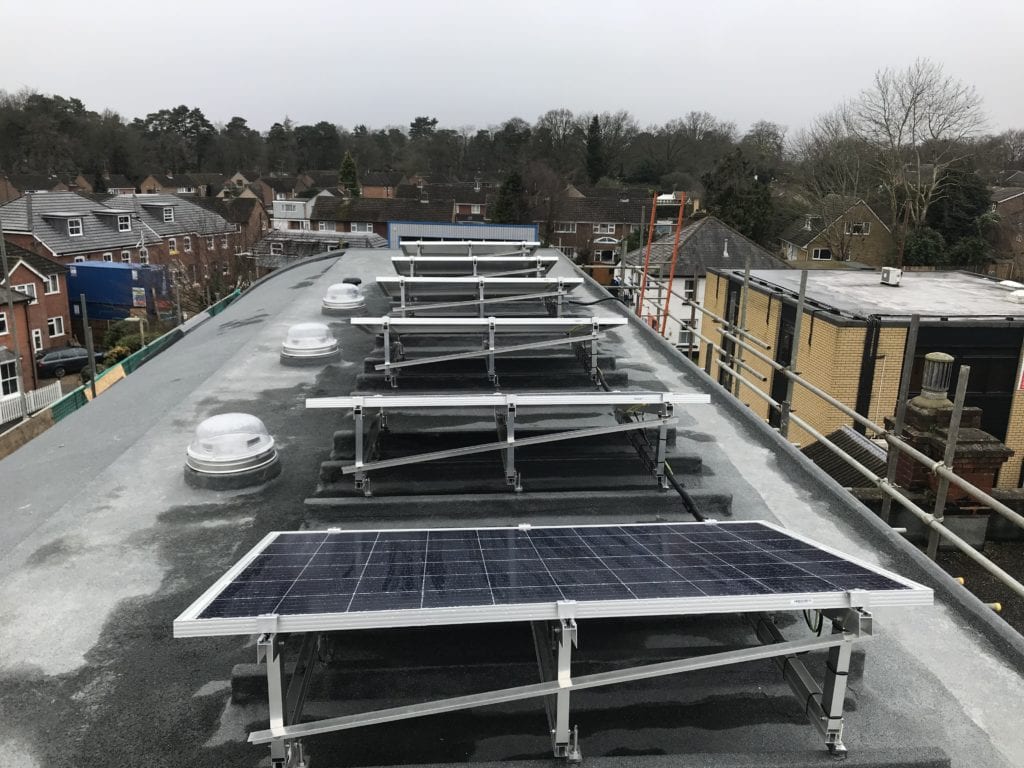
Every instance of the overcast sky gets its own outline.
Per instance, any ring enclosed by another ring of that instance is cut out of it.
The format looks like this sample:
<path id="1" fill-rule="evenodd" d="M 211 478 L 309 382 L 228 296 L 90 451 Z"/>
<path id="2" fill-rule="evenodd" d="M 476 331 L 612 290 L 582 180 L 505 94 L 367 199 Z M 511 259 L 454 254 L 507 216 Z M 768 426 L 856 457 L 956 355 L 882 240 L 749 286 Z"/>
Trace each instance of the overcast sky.
<path id="1" fill-rule="evenodd" d="M 181 104 L 200 107 L 211 121 L 223 122 L 238 114 L 263 131 L 286 116 L 301 124 L 325 120 L 342 125 L 407 125 L 415 115 L 436 116 L 443 127 L 490 126 L 517 115 L 531 122 L 550 108 L 566 107 L 578 112 L 628 109 L 643 126 L 704 109 L 742 129 L 762 118 L 795 128 L 867 86 L 877 68 L 905 66 L 919 56 L 942 62 L 947 72 L 978 87 L 993 130 L 1024 126 L 1024 1 L 992 0 L 982 3 L 892 0 L 849 3 L 801 0 L 717 0 L 713 2 L 628 2 L 535 0 L 297 0 L 173 0 L 164 3 L 49 0 L 1 0 L 0 88 L 79 97 L 91 110 L 110 108 L 129 118 Z"/>

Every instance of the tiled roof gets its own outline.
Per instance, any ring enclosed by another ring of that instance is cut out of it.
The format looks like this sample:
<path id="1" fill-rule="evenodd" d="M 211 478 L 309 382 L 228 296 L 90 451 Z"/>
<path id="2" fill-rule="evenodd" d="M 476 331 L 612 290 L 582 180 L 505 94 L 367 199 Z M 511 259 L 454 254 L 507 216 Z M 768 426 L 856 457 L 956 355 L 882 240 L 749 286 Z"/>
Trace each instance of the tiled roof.
<path id="1" fill-rule="evenodd" d="M 63 183 L 62 179 L 55 175 L 48 176 L 43 174 L 7 174 L 8 181 L 21 192 L 40 190 L 51 190 L 59 184 Z"/>
<path id="2" fill-rule="evenodd" d="M 417 199 L 451 199 L 457 203 L 470 204 L 485 204 L 496 194 L 495 190 L 486 187 L 482 185 L 477 189 L 475 183 L 434 184 L 425 184 L 421 190 L 417 185 L 408 184 L 397 186 L 395 193 L 396 198 Z"/>
<path id="3" fill-rule="evenodd" d="M 991 200 L 995 203 L 1001 203 L 1018 196 L 1024 193 L 1024 187 L 1016 186 L 1018 187 L 994 187 L 991 191 Z"/>
<path id="4" fill-rule="evenodd" d="M 360 182 L 363 186 L 370 186 L 393 187 L 397 186 L 404 176 L 401 172 L 393 171 L 371 171 L 364 174 Z"/>
<path id="5" fill-rule="evenodd" d="M 623 202 L 617 199 L 597 198 L 563 198 L 557 209 L 557 220 L 567 222 L 584 222 L 627 223 L 631 224 L 640 222 L 645 206 L 649 209 L 650 201 L 641 199 Z M 544 220 L 535 213 L 534 221 Z"/>
<path id="6" fill-rule="evenodd" d="M 417 199 L 389 198 L 370 198 L 362 197 L 345 200 L 324 195 L 317 198 L 313 210 L 312 220 L 328 220 L 352 222 L 429 221 L 448 222 L 453 221 L 454 203 L 452 199 L 433 199 L 425 203 Z"/>
<path id="7" fill-rule="evenodd" d="M 161 237 L 193 233 L 202 235 L 232 231 L 234 227 L 221 216 L 175 196 L 162 194 L 110 196 L 98 195 L 86 196 L 70 192 L 52 192 L 44 195 L 31 196 L 33 222 L 30 230 L 27 218 L 27 197 L 22 197 L 0 207 L 0 218 L 6 231 L 31 231 L 53 252 L 62 255 L 107 249 L 136 247 L 143 242 L 154 242 Z M 104 211 L 110 209 L 131 211 L 132 229 L 128 232 L 118 232 L 116 216 Z M 68 234 L 67 217 L 59 214 L 70 214 L 82 219 L 82 235 L 73 237 Z M 174 222 L 163 222 L 162 207 L 174 207 Z"/>
<path id="8" fill-rule="evenodd" d="M 65 265 L 46 257 L 31 252 L 7 240 L 5 244 L 8 259 L 8 263 L 12 270 L 18 261 L 23 261 L 32 269 L 41 275 L 62 274 L 66 272 Z M 0 283 L 4 277 L 0 275 Z"/>
<path id="9" fill-rule="evenodd" d="M 844 452 L 881 477 L 886 471 L 886 451 L 848 426 L 843 426 L 826 436 L 828 440 L 838 446 Z M 873 487 L 860 472 L 852 468 L 848 462 L 838 457 L 836 453 L 822 442 L 816 442 L 802 449 L 802 453 L 845 488 L 864 488 Z"/>
<path id="10" fill-rule="evenodd" d="M 641 200 L 650 201 L 655 191 L 648 187 L 639 186 L 627 187 L 603 187 L 580 185 L 575 185 L 576 189 L 587 198 L 595 198 L 632 201 Z"/>
<path id="11" fill-rule="evenodd" d="M 820 208 L 793 221 L 780 233 L 779 240 L 801 247 L 805 246 L 817 237 L 850 209 L 863 201 L 854 198 L 831 195 L 824 202 Z M 870 208 L 865 202 L 865 207 Z M 808 219 L 810 223 L 808 228 Z"/>
<path id="12" fill-rule="evenodd" d="M 748 258 L 752 269 L 786 269 L 788 265 L 768 251 L 714 217 L 708 216 L 687 225 L 681 230 L 675 275 L 682 276 L 705 273 L 709 269 L 715 268 L 744 267 Z M 650 260 L 652 264 L 670 264 L 674 240 L 674 235 L 667 235 L 652 243 Z M 626 254 L 625 259 L 627 264 L 640 265 L 645 261 L 646 244 Z"/>
<path id="13" fill-rule="evenodd" d="M 313 181 L 313 185 L 320 189 L 326 189 L 336 187 L 339 182 L 339 172 L 336 170 L 309 170 L 304 173 Z"/>
<path id="14" fill-rule="evenodd" d="M 286 192 L 290 193 L 295 191 L 298 181 L 297 177 L 293 176 L 277 176 L 275 177 L 266 176 L 260 177 L 259 181 L 263 182 L 276 192 Z"/>
<path id="15" fill-rule="evenodd" d="M 104 180 L 108 189 L 125 189 L 130 188 L 135 189 L 136 184 L 123 175 L 119 174 L 112 174 Z"/>
<path id="16" fill-rule="evenodd" d="M 246 224 L 250 221 L 253 209 L 263 204 L 256 198 L 242 197 L 234 198 L 198 197 L 187 201 L 221 216 L 231 224 Z"/>

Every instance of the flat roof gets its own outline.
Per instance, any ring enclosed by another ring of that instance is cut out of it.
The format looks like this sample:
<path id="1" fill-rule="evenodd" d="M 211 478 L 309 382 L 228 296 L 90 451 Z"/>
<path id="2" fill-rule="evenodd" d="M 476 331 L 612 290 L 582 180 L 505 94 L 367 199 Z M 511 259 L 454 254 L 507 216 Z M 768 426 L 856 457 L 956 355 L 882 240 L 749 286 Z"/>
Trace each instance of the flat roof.
<path id="1" fill-rule="evenodd" d="M 990 317 L 1024 319 L 1024 305 L 1014 301 L 1009 297 L 1014 288 L 1001 285 L 999 280 L 963 271 L 940 271 L 930 272 L 904 271 L 898 287 L 881 284 L 879 270 L 867 271 L 813 270 L 808 272 L 806 298 L 824 305 L 847 317 L 865 319 L 870 315 L 889 316 L 909 316 L 913 314 L 936 317 L 957 318 Z M 801 270 L 751 270 L 751 277 L 757 289 L 781 289 L 795 296 L 799 290 Z M 729 274 L 733 280 L 742 279 L 742 270 L 714 270 L 720 274 Z"/>
<path id="2" fill-rule="evenodd" d="M 347 497 L 338 504 L 317 495 L 354 429 L 347 413 L 304 409 L 305 398 L 351 396 L 377 341 L 340 318 L 329 323 L 342 348 L 342 361 L 308 369 L 282 366 L 278 357 L 289 326 L 326 319 L 319 313 L 325 290 L 346 277 L 361 277 L 369 317 L 386 313 L 391 303 L 374 281 L 400 252 L 360 249 L 280 268 L 206 322 L 190 323 L 182 339 L 0 462 L 4 499 L 0 509 L 0 695 L 6 707 L 0 734 L 6 765 L 105 765 L 124 753 L 138 765 L 250 766 L 266 759 L 266 748 L 246 744 L 249 732 L 267 725 L 265 700 L 243 676 L 232 692 L 232 668 L 250 669 L 256 648 L 240 638 L 173 639 L 173 620 L 269 532 L 331 526 L 360 529 L 691 521 L 674 492 L 662 492 L 642 468 L 629 475 L 621 458 L 640 464 L 627 441 L 588 439 L 523 453 L 523 492 L 475 493 L 446 481 L 439 464 L 399 468 L 397 494 Z M 677 409 L 671 467 L 706 514 L 721 520 L 765 520 L 935 590 L 935 606 L 874 609 L 875 632 L 851 678 L 844 736 L 852 763 L 864 766 L 979 765 L 1010 768 L 1024 764 L 1019 702 L 1024 701 L 1024 641 L 1000 618 L 859 503 L 591 280 L 575 291 L 572 312 L 626 317 L 628 324 L 601 342 L 600 354 L 616 361 L 605 373 L 629 374 L 621 389 L 710 394 L 712 404 Z M 583 750 L 597 768 L 667 768 L 819 765 L 829 761 L 818 734 L 773 664 L 750 664 L 571 694 Z M 364 711 L 538 680 L 529 627 L 480 625 L 348 633 L 328 685 Z M 530 701 L 362 730 L 356 735 L 326 734 L 303 742 L 314 761 L 352 766 L 480 763 L 522 760 L 519 768 L 550 766 L 550 739 L 541 707 Z M 739 616 L 727 615 L 581 621 L 576 656 L 583 667 L 611 669 L 622 661 L 648 663 L 754 644 L 752 629 Z M 281 450 L 282 475 L 262 486 L 235 491 L 198 490 L 184 483 L 185 450 L 203 418 L 239 410 L 262 418 Z M 437 413 L 392 412 L 390 435 L 440 441 L 458 430 L 495 430 L 492 414 L 454 409 Z M 569 417 L 607 425 L 610 408 L 579 414 L 524 414 L 521 429 L 561 429 Z M 786 636 L 810 637 L 798 610 L 778 614 Z M 499 458 L 465 460 L 465 468 L 504 481 Z M 578 278 L 577 267 L 560 258 L 553 275 Z M 803 657 L 819 676 L 826 657 L 813 653 Z M 411 377 L 401 379 L 398 394 L 412 394 Z M 585 486 L 565 490 L 571 476 Z"/>

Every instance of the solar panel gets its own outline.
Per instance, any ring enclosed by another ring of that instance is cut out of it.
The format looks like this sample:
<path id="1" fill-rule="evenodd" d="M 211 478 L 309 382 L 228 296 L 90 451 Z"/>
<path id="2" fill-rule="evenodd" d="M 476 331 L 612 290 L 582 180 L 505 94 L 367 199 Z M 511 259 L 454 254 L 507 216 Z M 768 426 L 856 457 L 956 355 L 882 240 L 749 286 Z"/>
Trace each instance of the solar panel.
<path id="1" fill-rule="evenodd" d="M 583 278 L 532 277 L 412 277 L 380 276 L 376 278 L 377 285 L 389 296 L 398 296 L 404 284 L 404 289 L 409 296 L 435 297 L 476 296 L 482 283 L 488 297 L 523 295 L 562 289 L 570 291 L 583 284 Z"/>
<path id="2" fill-rule="evenodd" d="M 409 255 L 392 257 L 391 262 L 397 274 L 405 276 L 444 276 L 501 274 L 516 273 L 544 275 L 551 270 L 558 260 L 558 256 L 537 256 L 524 254 L 505 255 L 460 256 L 456 255 L 422 256 Z"/>
<path id="3" fill-rule="evenodd" d="M 482 318 L 468 317 L 412 317 L 408 318 L 390 317 L 355 317 L 350 319 L 351 324 L 376 333 L 382 333 L 386 320 L 391 331 L 401 334 L 486 334 L 492 323 L 496 331 L 528 335 L 539 335 L 591 330 L 596 322 L 598 330 L 606 330 L 623 326 L 628 322 L 626 318 L 613 316 L 600 317 L 555 318 L 547 317 L 486 317 Z"/>
<path id="4" fill-rule="evenodd" d="M 517 252 L 523 252 L 531 255 L 541 246 L 540 242 L 534 241 L 415 241 L 403 240 L 400 244 L 400 248 L 406 256 L 420 255 L 462 256 Z"/>
<path id="5" fill-rule="evenodd" d="M 291 532 L 270 534 L 174 622 L 175 636 L 251 634 L 262 631 L 309 631 L 553 619 L 567 614 L 580 618 L 931 604 L 932 590 L 765 522 L 727 522 L 404 530 Z"/>

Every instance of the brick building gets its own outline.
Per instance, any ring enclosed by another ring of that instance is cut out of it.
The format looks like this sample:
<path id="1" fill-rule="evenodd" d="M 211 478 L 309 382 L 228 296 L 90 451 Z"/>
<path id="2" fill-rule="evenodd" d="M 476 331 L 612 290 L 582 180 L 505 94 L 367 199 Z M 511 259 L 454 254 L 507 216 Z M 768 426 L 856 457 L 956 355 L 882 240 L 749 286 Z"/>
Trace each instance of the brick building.
<path id="1" fill-rule="evenodd" d="M 25 307 L 26 317 L 19 329 L 19 336 L 27 340 L 32 354 L 48 347 L 68 345 L 73 342 L 70 320 L 67 284 L 67 267 L 54 260 L 28 251 L 10 242 L 6 243 L 9 271 L 6 286 L 29 297 L 30 301 Z"/>
<path id="2" fill-rule="evenodd" d="M 1024 262 L 1024 187 L 993 187 L 991 197 L 993 209 L 999 216 L 999 222 L 997 226 L 995 249 L 997 258 L 1011 260 L 1016 266 L 1016 271 L 1013 276 L 1019 278 Z"/>
<path id="3" fill-rule="evenodd" d="M 21 358 L 24 380 L 21 388 L 26 392 L 37 387 L 35 368 L 33 364 L 34 356 L 31 345 L 31 336 L 24 331 L 30 326 L 28 318 L 30 298 L 21 292 L 8 289 L 5 283 L 0 285 L 0 400 L 18 396 L 20 391 L 18 384 L 15 353 Z M 13 304 L 13 317 L 8 304 L 8 298 Z M 16 335 L 19 339 L 16 351 L 14 340 Z"/>
<path id="4" fill-rule="evenodd" d="M 850 261 L 869 266 L 881 266 L 894 263 L 896 244 L 889 228 L 863 200 L 850 201 L 838 198 L 827 199 L 821 210 L 809 213 L 791 223 L 780 237 L 782 257 L 788 261 L 801 262 L 800 266 L 831 266 Z"/>
<path id="5" fill-rule="evenodd" d="M 412 198 L 360 198 L 344 199 L 326 195 L 322 195 L 316 198 L 310 217 L 310 228 L 315 231 L 330 232 L 373 233 L 388 238 L 388 223 L 402 221 L 431 222 L 445 222 L 450 223 L 454 221 L 455 202 L 452 198 L 423 200 Z"/>
<path id="6" fill-rule="evenodd" d="M 640 229 L 644 210 L 650 210 L 650 200 L 629 197 L 597 198 L 563 197 L 552 205 L 536 212 L 533 219 L 541 228 L 542 236 L 548 244 L 559 249 L 565 255 L 582 263 L 594 265 L 611 265 L 618 261 L 621 241 L 628 237 L 630 233 Z"/>
<path id="7" fill-rule="evenodd" d="M 919 314 L 921 321 L 910 383 L 910 396 L 918 395 L 924 355 L 937 350 L 972 368 L 966 405 L 982 409 L 981 428 L 1016 451 L 999 473 L 999 488 L 1021 487 L 1024 452 L 1024 381 L 1020 375 L 1024 340 L 1024 307 L 1011 296 L 1013 289 L 985 276 L 963 272 L 905 272 L 899 286 L 882 285 L 878 271 L 811 271 L 799 345 L 798 368 L 804 378 L 878 424 L 895 412 L 910 315 Z M 776 362 L 788 366 L 792 353 L 800 270 L 754 270 L 752 274 L 746 314 L 748 332 L 771 345 L 770 354 Z M 741 302 L 743 271 L 710 269 L 703 306 L 714 313 L 737 321 Z M 794 387 L 793 411 L 825 435 L 853 421 L 801 386 Z M 742 360 L 768 379 L 758 388 L 779 402 L 784 398 L 786 378 L 748 352 Z M 741 384 L 738 397 L 763 418 L 777 425 L 777 411 Z M 717 364 L 717 355 L 712 355 L 709 373 L 725 386 L 732 386 L 731 376 Z M 720 326 L 708 324 L 705 336 L 729 350 L 733 345 L 720 334 Z M 794 425 L 789 438 L 805 447 L 815 440 Z M 701 366 L 709 364 L 706 344 L 698 356 Z"/>

